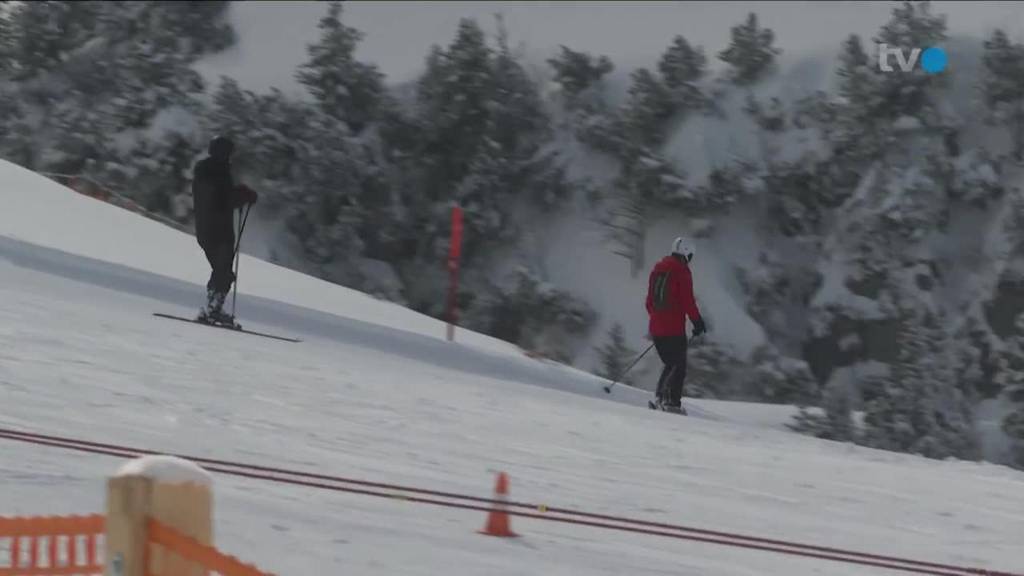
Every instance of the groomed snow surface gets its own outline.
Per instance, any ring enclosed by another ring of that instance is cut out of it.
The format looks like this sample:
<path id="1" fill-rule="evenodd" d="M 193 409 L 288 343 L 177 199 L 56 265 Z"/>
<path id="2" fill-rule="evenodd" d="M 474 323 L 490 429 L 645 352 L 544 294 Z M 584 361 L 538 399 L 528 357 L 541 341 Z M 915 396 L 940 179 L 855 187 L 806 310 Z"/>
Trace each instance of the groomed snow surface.
<path id="1" fill-rule="evenodd" d="M 1022 571 L 1021 546 L 1024 529 L 1024 475 L 996 465 L 935 461 L 815 440 L 782 430 L 780 409 L 694 401 L 689 418 L 648 411 L 643 394 L 619 387 L 607 396 L 595 376 L 526 358 L 512 346 L 460 330 L 457 344 L 444 341 L 444 324 L 386 303 L 249 258 L 242 259 L 238 311 L 245 327 L 300 337 L 305 342 L 294 344 L 155 318 L 152 311 L 193 315 L 202 300 L 207 267 L 193 238 L 125 211 L 82 196 L 11 164 L 0 163 L 0 426 L 186 454 L 490 497 L 496 470 L 510 474 L 512 499 L 938 562 Z M 672 574 L 677 575 L 863 575 L 887 571 L 810 559 L 514 517 L 518 540 L 480 536 L 485 514 L 215 475 L 215 530 L 218 547 L 275 574 L 486 575 Z M 125 461 L 0 439 L 0 515 L 93 513 L 104 510 L 104 483 Z"/>

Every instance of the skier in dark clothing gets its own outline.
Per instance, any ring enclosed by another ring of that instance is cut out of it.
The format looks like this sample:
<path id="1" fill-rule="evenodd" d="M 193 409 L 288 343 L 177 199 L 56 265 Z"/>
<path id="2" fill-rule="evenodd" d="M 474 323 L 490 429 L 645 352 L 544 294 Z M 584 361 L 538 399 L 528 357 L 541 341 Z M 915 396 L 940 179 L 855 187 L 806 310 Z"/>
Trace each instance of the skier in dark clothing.
<path id="1" fill-rule="evenodd" d="M 681 236 L 673 242 L 672 254 L 665 257 L 657 263 L 650 274 L 646 305 L 650 317 L 649 332 L 659 355 L 665 365 L 658 382 L 657 392 L 658 404 L 663 410 L 685 414 L 681 404 L 687 364 L 686 317 L 693 323 L 693 337 L 704 333 L 706 328 L 693 294 L 692 276 L 689 264 L 694 255 L 694 247 Z"/>
<path id="2" fill-rule="evenodd" d="M 222 307 L 235 278 L 232 268 L 236 248 L 233 215 L 234 209 L 256 202 L 258 194 L 243 184 L 236 185 L 232 177 L 230 160 L 234 147 L 233 143 L 228 137 L 218 136 L 211 140 L 208 151 L 209 155 L 196 164 L 193 171 L 192 191 L 194 203 L 196 237 L 207 258 L 212 271 L 207 287 L 207 305 L 200 313 L 199 320 L 219 322 L 233 322 L 232 318 L 223 312 Z"/>

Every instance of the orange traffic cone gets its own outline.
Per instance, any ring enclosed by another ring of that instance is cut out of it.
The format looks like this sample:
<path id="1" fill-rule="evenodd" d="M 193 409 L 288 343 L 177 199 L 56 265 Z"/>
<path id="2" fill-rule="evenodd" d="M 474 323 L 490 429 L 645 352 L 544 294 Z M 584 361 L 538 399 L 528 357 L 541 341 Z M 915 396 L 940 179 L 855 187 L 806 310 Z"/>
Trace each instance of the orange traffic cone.
<path id="1" fill-rule="evenodd" d="M 505 503 L 508 493 L 508 477 L 505 472 L 500 472 L 497 477 L 496 482 L 494 499 L 498 501 L 490 511 L 484 529 L 479 532 L 482 534 L 499 537 L 518 537 L 511 529 L 509 516 L 505 508 Z"/>

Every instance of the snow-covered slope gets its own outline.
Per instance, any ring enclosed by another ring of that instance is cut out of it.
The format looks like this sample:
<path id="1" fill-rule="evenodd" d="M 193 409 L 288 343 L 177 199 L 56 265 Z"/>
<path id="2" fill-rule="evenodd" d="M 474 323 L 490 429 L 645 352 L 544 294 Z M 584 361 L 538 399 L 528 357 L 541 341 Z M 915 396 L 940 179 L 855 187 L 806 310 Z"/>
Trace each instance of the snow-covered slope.
<path id="1" fill-rule="evenodd" d="M 1 159 L 0 168 L 4 182 L 3 196 L 7 207 L 0 215 L 0 230 L 9 238 L 125 267 L 195 284 L 204 284 L 209 275 L 209 266 L 193 236 L 165 227 L 153 227 L 150 222 L 122 209 L 79 195 L 68 195 L 68 189 Z M 243 295 L 240 312 L 244 315 L 244 295 L 256 296 L 336 314 L 361 321 L 395 327 L 418 334 L 445 339 L 445 323 L 396 305 L 304 275 L 287 273 L 282 268 L 243 254 L 239 267 L 239 290 Z M 470 332 L 460 331 L 457 339 L 474 346 L 497 351 L 512 351 L 515 347 L 502 341 Z M 205 300 L 205 289 L 197 288 L 189 300 L 177 302 L 197 310 Z M 89 230 L 110 230 L 110 235 L 90 235 Z"/>
<path id="2" fill-rule="evenodd" d="M 4 162 L 0 173 L 0 363 L 0 426 L 214 457 L 488 496 L 495 469 L 508 471 L 516 499 L 937 561 L 1020 570 L 1020 536 L 1024 531 L 1024 475 L 994 465 L 934 461 L 819 441 L 756 424 L 718 421 L 708 411 L 728 419 L 771 420 L 759 406 L 696 403 L 692 419 L 637 408 L 643 397 L 617 389 L 608 403 L 596 379 L 565 368 L 540 364 L 467 333 L 473 347 L 440 341 L 441 325 L 420 320 L 408 312 L 258 261 L 244 259 L 240 315 L 255 327 L 296 334 L 306 342 L 292 344 L 152 318 L 152 310 L 189 313 L 204 281 L 202 260 L 189 238 L 148 220 L 84 197 Z M 217 545 L 277 574 L 521 574 L 864 575 L 865 568 L 528 520 L 512 522 L 523 538 L 511 541 L 481 537 L 482 514 L 217 476 Z M 0 441 L 0 515 L 95 512 L 103 509 L 103 481 L 122 464 L 114 459 Z"/>

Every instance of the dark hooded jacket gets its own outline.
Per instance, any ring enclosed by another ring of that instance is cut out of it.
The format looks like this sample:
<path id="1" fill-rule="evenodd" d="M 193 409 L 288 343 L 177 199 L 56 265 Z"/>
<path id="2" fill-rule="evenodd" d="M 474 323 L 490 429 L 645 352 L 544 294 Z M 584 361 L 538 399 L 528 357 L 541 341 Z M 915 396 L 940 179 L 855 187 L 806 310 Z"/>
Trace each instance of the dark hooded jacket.
<path id="1" fill-rule="evenodd" d="M 210 143 L 209 156 L 199 161 L 195 166 L 193 172 L 192 190 L 194 205 L 196 239 L 201 245 L 234 244 L 233 210 L 242 204 L 232 177 L 230 159 L 233 148 L 232 142 L 225 138 L 216 138 Z"/>

